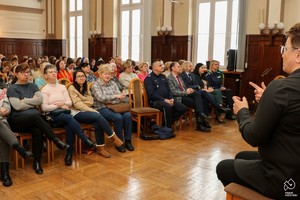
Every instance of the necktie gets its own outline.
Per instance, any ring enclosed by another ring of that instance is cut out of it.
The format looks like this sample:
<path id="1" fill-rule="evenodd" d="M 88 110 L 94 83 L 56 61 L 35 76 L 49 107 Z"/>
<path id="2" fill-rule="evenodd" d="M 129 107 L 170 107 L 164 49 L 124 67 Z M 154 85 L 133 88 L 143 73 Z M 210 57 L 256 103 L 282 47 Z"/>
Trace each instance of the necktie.
<path id="1" fill-rule="evenodd" d="M 183 91 L 184 91 L 184 88 L 180 80 L 179 76 L 176 76 L 179 86 L 180 90 Z"/>
<path id="2" fill-rule="evenodd" d="M 188 74 L 188 76 L 191 82 L 193 82 L 191 75 L 192 74 Z"/>

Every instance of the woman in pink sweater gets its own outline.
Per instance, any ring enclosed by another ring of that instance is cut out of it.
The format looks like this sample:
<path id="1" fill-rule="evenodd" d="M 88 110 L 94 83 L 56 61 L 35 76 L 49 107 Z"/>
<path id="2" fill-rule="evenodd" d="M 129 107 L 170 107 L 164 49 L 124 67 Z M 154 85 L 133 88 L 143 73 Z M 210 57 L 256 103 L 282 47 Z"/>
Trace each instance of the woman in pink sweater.
<path id="1" fill-rule="evenodd" d="M 71 146 L 67 149 L 67 153 L 65 159 L 65 165 L 71 165 L 72 163 L 73 146 L 75 141 L 75 135 L 76 133 L 83 142 L 85 146 L 91 149 L 95 148 L 95 144 L 88 138 L 86 137 L 81 129 L 80 125 L 73 117 L 76 113 L 70 111 L 70 107 L 72 106 L 72 102 L 70 98 L 67 90 L 65 86 L 57 83 L 57 71 L 55 65 L 47 65 L 44 70 L 44 74 L 47 81 L 47 84 L 43 87 L 41 91 L 43 96 L 42 110 L 50 115 L 53 121 L 53 126 L 63 126 L 66 130 L 66 143 Z"/>

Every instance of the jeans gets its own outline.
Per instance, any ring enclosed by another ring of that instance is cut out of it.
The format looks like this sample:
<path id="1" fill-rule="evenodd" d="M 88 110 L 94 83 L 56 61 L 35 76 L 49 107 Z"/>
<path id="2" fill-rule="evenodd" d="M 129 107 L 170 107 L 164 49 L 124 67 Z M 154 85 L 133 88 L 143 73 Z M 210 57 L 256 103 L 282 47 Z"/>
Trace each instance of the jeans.
<path id="1" fill-rule="evenodd" d="M 80 123 L 89 124 L 93 124 L 93 125 L 95 129 L 95 134 L 96 140 L 98 145 L 104 144 L 104 133 L 105 131 L 108 136 L 111 136 L 113 133 L 110 126 L 105 118 L 99 113 L 86 111 L 87 112 L 80 112 L 74 116 L 74 119 Z"/>
<path id="2" fill-rule="evenodd" d="M 67 149 L 67 153 L 69 154 L 72 154 L 74 149 L 73 144 L 74 146 L 75 138 L 75 134 L 77 134 L 82 141 L 85 141 L 87 138 L 84 134 L 80 126 L 80 125 L 71 115 L 62 113 L 62 114 L 52 118 L 53 120 L 53 125 L 56 126 L 61 126 L 65 128 L 66 132 L 66 143 L 70 145 L 71 146 Z"/>
<path id="3" fill-rule="evenodd" d="M 107 120 L 113 122 L 114 126 L 114 130 L 116 134 L 120 140 L 124 141 L 124 139 L 125 137 L 125 140 L 131 140 L 132 136 L 132 117 L 130 113 L 131 112 L 120 113 L 116 113 L 106 108 L 102 108 L 97 111 Z M 124 130 L 124 138 L 123 136 L 122 132 Z"/>

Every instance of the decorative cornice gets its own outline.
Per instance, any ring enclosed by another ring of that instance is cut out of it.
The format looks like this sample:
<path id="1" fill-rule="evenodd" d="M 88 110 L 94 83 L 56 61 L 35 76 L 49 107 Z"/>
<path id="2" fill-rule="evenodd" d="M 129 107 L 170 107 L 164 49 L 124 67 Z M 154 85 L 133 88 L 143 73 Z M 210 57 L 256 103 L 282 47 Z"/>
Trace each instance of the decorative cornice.
<path id="1" fill-rule="evenodd" d="M 4 5 L 0 5 L 0 10 L 9 11 L 18 12 L 27 13 L 42 14 L 44 10 L 45 9 L 34 8 L 24 7 L 18 6 Z"/>

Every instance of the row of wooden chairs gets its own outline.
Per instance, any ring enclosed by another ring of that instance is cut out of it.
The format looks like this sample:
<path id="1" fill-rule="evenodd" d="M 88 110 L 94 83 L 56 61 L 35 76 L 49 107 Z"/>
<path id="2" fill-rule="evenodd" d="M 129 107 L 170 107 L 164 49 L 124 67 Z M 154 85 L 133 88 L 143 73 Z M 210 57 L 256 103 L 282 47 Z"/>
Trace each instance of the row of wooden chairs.
<path id="1" fill-rule="evenodd" d="M 46 139 L 47 147 L 47 160 L 49 165 L 52 162 L 50 161 L 54 161 L 55 153 L 54 155 L 55 150 L 55 146 L 53 142 L 48 139 Z M 21 145 L 23 146 L 25 140 L 31 140 L 32 136 L 30 133 L 16 133 L 16 135 Z M 75 155 L 81 155 L 82 152 L 81 139 L 78 138 L 76 134 L 75 139 Z M 94 131 L 94 127 L 92 125 L 88 124 L 81 124 L 81 127 L 85 134 L 87 135 L 91 135 L 92 134 L 90 133 Z M 52 130 L 56 136 L 61 138 L 63 141 L 65 137 L 65 129 L 63 128 L 53 128 Z M 15 164 L 15 168 L 18 169 L 19 167 L 19 156 L 17 151 L 15 149 L 14 156 Z M 25 162 L 23 158 L 21 156 L 21 166 L 23 170 L 25 166 Z"/>

